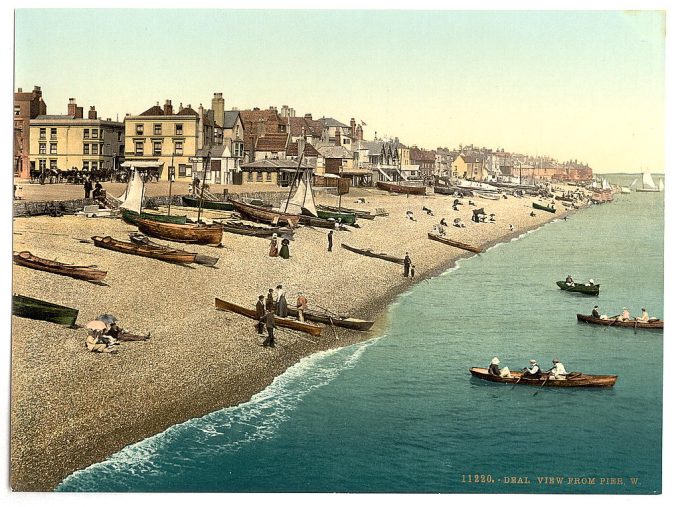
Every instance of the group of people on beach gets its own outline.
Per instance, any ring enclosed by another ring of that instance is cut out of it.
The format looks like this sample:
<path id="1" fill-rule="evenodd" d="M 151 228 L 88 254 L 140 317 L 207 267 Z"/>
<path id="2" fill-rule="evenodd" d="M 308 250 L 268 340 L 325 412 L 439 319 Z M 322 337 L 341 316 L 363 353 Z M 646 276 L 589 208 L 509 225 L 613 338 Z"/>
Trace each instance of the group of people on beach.
<path id="1" fill-rule="evenodd" d="M 606 320 L 613 320 L 621 322 L 631 321 L 642 322 L 649 322 L 650 318 L 648 313 L 645 307 L 641 307 L 641 315 L 635 318 L 631 318 L 630 311 L 624 306 L 620 314 L 610 317 L 606 315 L 601 313 L 598 305 L 594 305 L 591 315 L 596 318 Z"/>
<path id="2" fill-rule="evenodd" d="M 104 192 L 101 183 L 97 180 L 95 180 L 93 188 L 93 182 L 92 178 L 86 178 L 83 185 L 85 195 L 85 199 L 89 199 L 91 197 L 95 199 L 102 197 Z"/>
<path id="3" fill-rule="evenodd" d="M 279 245 L 279 239 L 277 233 L 273 233 L 270 243 L 269 254 L 270 257 L 275 257 L 279 256 L 287 260 L 290 256 L 290 252 L 289 247 L 290 241 L 286 238 L 282 238 L 280 248 Z"/>
<path id="4" fill-rule="evenodd" d="M 143 335 L 135 335 L 120 327 L 115 320 L 108 319 L 102 320 L 98 319 L 87 324 L 88 332 L 85 343 L 87 350 L 91 352 L 116 354 L 118 351 L 114 346 L 124 341 L 145 341 L 151 338 L 151 334 Z"/>
<path id="5" fill-rule="evenodd" d="M 286 293 L 281 284 L 276 286 L 276 290 L 270 288 L 266 297 L 260 294 L 256 303 L 257 333 L 264 334 L 264 330 L 267 329 L 267 337 L 261 345 L 265 347 L 274 347 L 275 340 L 274 331 L 276 327 L 275 317 L 287 318 L 289 314 L 288 303 L 286 297 Z M 299 321 L 305 322 L 304 313 L 308 308 L 308 300 L 302 291 L 298 291 L 296 302 L 296 307 Z"/>
<path id="6" fill-rule="evenodd" d="M 522 369 L 522 374 L 520 378 L 540 379 L 543 374 L 547 374 L 547 379 L 552 380 L 563 380 L 567 378 L 567 372 L 565 366 L 557 357 L 552 360 L 553 367 L 543 373 L 536 359 L 529 360 L 529 366 Z M 500 359 L 497 357 L 493 357 L 488 368 L 488 374 L 500 377 L 513 377 L 508 367 L 500 368 Z"/>

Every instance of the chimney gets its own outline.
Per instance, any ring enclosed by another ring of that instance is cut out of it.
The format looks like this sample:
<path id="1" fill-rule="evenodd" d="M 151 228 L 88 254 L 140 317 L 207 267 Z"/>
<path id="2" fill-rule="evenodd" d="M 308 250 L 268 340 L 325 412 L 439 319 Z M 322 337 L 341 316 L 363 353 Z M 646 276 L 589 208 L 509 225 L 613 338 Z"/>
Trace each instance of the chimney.
<path id="1" fill-rule="evenodd" d="M 312 114 L 310 113 L 306 113 L 304 116 L 304 118 L 308 120 L 312 120 L 313 118 L 312 119 Z"/>
<path id="2" fill-rule="evenodd" d="M 363 140 L 363 130 L 361 125 L 359 123 L 356 128 L 356 138 L 354 139 L 361 141 Z"/>
<path id="3" fill-rule="evenodd" d="M 351 136 L 353 138 L 355 138 L 356 129 L 356 125 L 355 118 L 351 118 L 350 122 Z"/>
<path id="4" fill-rule="evenodd" d="M 202 104 L 203 103 L 199 103 L 198 112 L 198 137 L 197 141 L 199 151 L 204 147 L 204 132 L 205 128 L 204 119 L 204 110 Z"/>
<path id="5" fill-rule="evenodd" d="M 17 93 L 21 93 L 23 92 L 21 87 L 19 87 Z"/>
<path id="6" fill-rule="evenodd" d="M 95 106 L 90 106 L 90 108 L 88 112 L 88 119 L 97 119 L 97 112 L 95 108 Z"/>
<path id="7" fill-rule="evenodd" d="M 77 107 L 76 110 L 76 116 L 74 116 L 78 119 L 83 119 L 83 107 Z"/>
<path id="8" fill-rule="evenodd" d="M 168 115 L 172 115 L 173 113 L 173 107 L 171 101 L 172 100 L 166 99 L 165 103 L 163 107 L 163 114 L 167 116 Z"/>
<path id="9" fill-rule="evenodd" d="M 224 124 L 224 120 L 225 102 L 222 93 L 214 93 L 214 96 L 212 100 L 212 108 L 214 116 L 214 122 L 218 127 L 223 128 Z"/>
<path id="10" fill-rule="evenodd" d="M 264 119 L 260 119 L 258 122 L 257 129 L 257 137 L 261 137 L 264 136 L 265 132 L 265 123 Z"/>
<path id="11" fill-rule="evenodd" d="M 67 113 L 68 115 L 73 117 L 77 117 L 77 105 L 75 99 L 76 98 L 69 98 L 69 102 L 67 108 Z"/>
<path id="12" fill-rule="evenodd" d="M 340 129 L 338 128 L 336 128 L 335 133 L 335 145 L 337 146 L 341 146 L 341 136 Z"/>

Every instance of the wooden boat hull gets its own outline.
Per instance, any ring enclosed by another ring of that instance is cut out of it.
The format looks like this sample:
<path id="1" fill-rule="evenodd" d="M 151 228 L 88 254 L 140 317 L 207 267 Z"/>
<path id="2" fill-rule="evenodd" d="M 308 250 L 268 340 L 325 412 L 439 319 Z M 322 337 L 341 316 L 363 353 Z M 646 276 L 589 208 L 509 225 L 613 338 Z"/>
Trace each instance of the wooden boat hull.
<path id="1" fill-rule="evenodd" d="M 195 224 L 173 224 L 158 222 L 140 218 L 137 225 L 140 231 L 148 235 L 162 239 L 186 243 L 204 244 L 211 245 L 219 245 L 222 240 L 222 226 L 218 224 L 209 225 Z"/>
<path id="2" fill-rule="evenodd" d="M 97 247 L 128 254 L 151 258 L 173 263 L 191 263 L 195 261 L 196 254 L 179 250 L 162 249 L 156 246 L 147 246 L 126 242 L 116 240 L 109 236 L 104 237 L 98 236 L 94 236 L 91 238 Z"/>
<path id="3" fill-rule="evenodd" d="M 323 329 L 321 326 L 308 323 L 304 323 L 294 319 L 275 317 L 275 322 L 277 326 L 288 328 L 304 332 L 314 336 L 320 336 Z M 250 309 L 216 298 L 215 299 L 215 306 L 218 310 L 229 311 L 257 320 L 255 309 Z"/>
<path id="4" fill-rule="evenodd" d="M 299 224 L 314 227 L 330 229 L 335 229 L 336 221 L 332 220 L 309 216 L 303 215 L 299 215 Z M 348 230 L 344 225 L 340 224 L 340 230 Z"/>
<path id="5" fill-rule="evenodd" d="M 331 211 L 354 214 L 357 218 L 361 219 L 374 220 L 376 215 L 374 215 L 367 211 L 341 207 L 321 205 L 316 205 L 317 211 L 322 210 Z"/>
<path id="6" fill-rule="evenodd" d="M 386 261 L 398 264 L 403 264 L 403 258 L 401 258 L 382 253 L 378 253 L 374 252 L 370 249 L 362 249 L 350 246 L 344 243 L 341 243 L 341 247 L 350 251 L 363 255 L 370 257 L 381 259 Z"/>
<path id="7" fill-rule="evenodd" d="M 130 241 L 136 245 L 149 247 L 158 249 L 162 251 L 176 251 L 178 250 L 152 242 L 148 237 L 140 233 L 129 233 Z M 195 256 L 194 263 L 203 265 L 214 266 L 219 261 L 219 257 L 214 257 L 201 254 L 194 254 Z"/>
<path id="8" fill-rule="evenodd" d="M 483 251 L 479 248 L 465 243 L 460 242 L 437 235 L 432 233 L 428 233 L 428 238 L 432 240 L 436 241 L 458 248 L 476 253 L 480 253 Z"/>
<path id="9" fill-rule="evenodd" d="M 273 225 L 278 225 L 294 227 L 299 224 L 300 216 L 296 215 L 278 212 L 230 199 L 229 201 L 234 207 L 234 209 L 243 215 L 248 217 L 256 221 Z"/>
<path id="10" fill-rule="evenodd" d="M 603 319 L 594 317 L 590 315 L 577 314 L 577 321 L 584 322 L 591 324 L 616 327 L 622 327 L 638 329 L 663 329 L 664 325 L 664 320 L 655 320 L 647 322 L 640 322 L 632 320 L 626 321 L 618 321 L 610 319 Z"/>
<path id="11" fill-rule="evenodd" d="M 181 224 L 186 224 L 187 220 L 187 215 L 166 215 L 158 213 L 152 213 L 144 212 L 140 213 L 122 208 L 121 211 L 121 216 L 124 221 L 132 225 L 137 225 L 139 218 L 168 223 Z"/>
<path id="12" fill-rule="evenodd" d="M 445 195 L 452 195 L 459 191 L 454 187 L 435 186 L 434 188 L 434 192 L 438 194 Z"/>
<path id="13" fill-rule="evenodd" d="M 490 200 L 499 200 L 500 198 L 500 194 L 494 194 L 486 192 L 474 191 L 473 192 L 474 196 L 477 197 Z"/>
<path id="14" fill-rule="evenodd" d="M 275 233 L 280 236 L 292 236 L 294 233 L 293 229 L 273 227 L 261 227 L 253 226 L 237 222 L 233 223 L 214 221 L 213 223 L 220 224 L 225 232 L 253 237 L 270 238 Z"/>
<path id="15" fill-rule="evenodd" d="M 323 313 L 310 310 L 306 310 L 304 313 L 305 320 L 323 323 L 327 325 L 333 325 L 339 327 L 360 331 L 368 331 L 373 325 L 375 321 L 369 321 L 348 317 L 337 316 L 336 318 Z M 293 315 L 297 315 L 297 307 L 288 305 L 289 314 Z"/>
<path id="16" fill-rule="evenodd" d="M 20 252 L 13 252 L 13 259 L 16 264 L 34 269 L 88 281 L 101 281 L 106 277 L 107 271 L 100 270 L 93 266 L 81 266 L 71 265 L 38 257 L 26 251 Z"/>
<path id="17" fill-rule="evenodd" d="M 599 295 L 599 284 L 590 286 L 583 284 L 576 284 L 572 286 L 567 285 L 565 281 L 557 281 L 556 283 L 560 288 L 562 290 L 569 292 L 574 292 L 589 295 L 595 296 Z"/>
<path id="18" fill-rule="evenodd" d="M 206 199 L 204 199 L 202 208 L 207 209 L 225 211 L 232 211 L 235 209 L 233 204 L 230 202 L 215 201 Z M 187 207 L 191 207 L 198 208 L 200 203 L 200 198 L 186 196 L 182 196 L 183 205 Z"/>
<path id="19" fill-rule="evenodd" d="M 331 211 L 322 209 L 317 209 L 317 214 L 319 218 L 328 220 L 329 219 L 340 219 L 341 222 L 346 224 L 351 225 L 355 223 L 357 218 L 355 214 L 335 211 Z"/>
<path id="20" fill-rule="evenodd" d="M 63 325 L 74 326 L 79 312 L 79 310 L 21 295 L 13 294 L 12 307 L 12 314 L 16 316 L 36 320 L 41 320 Z"/>
<path id="21" fill-rule="evenodd" d="M 401 185 L 384 182 L 377 182 L 376 186 L 378 189 L 396 193 L 416 195 L 426 195 L 426 187 L 422 186 L 417 186 Z"/>
<path id="22" fill-rule="evenodd" d="M 510 371 L 511 377 L 500 377 L 489 374 L 487 368 L 482 368 L 474 367 L 469 369 L 472 376 L 488 381 L 497 383 L 529 385 L 539 387 L 543 386 L 548 387 L 573 388 L 573 387 L 604 388 L 613 387 L 618 377 L 617 375 L 601 375 L 575 374 L 567 375 L 567 379 L 561 380 L 546 380 L 547 376 L 545 374 L 539 379 L 522 378 L 522 371 Z"/>
<path id="23" fill-rule="evenodd" d="M 547 206 L 544 206 L 533 201 L 532 206 L 535 209 L 546 211 L 551 213 L 555 213 L 556 211 L 555 209 Z"/>

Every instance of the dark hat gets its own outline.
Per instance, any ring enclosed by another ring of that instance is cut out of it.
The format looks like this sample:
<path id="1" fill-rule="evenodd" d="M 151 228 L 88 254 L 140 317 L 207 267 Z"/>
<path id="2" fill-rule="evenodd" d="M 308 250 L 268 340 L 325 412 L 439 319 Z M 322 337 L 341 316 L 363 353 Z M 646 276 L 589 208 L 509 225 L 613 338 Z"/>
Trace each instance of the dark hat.
<path id="1" fill-rule="evenodd" d="M 282 285 L 280 284 L 276 286 L 277 289 L 281 289 L 282 287 Z"/>
<path id="2" fill-rule="evenodd" d="M 258 299 L 264 299 L 265 296 L 264 295 L 260 295 L 259 294 Z"/>
<path id="3" fill-rule="evenodd" d="M 267 291 L 272 292 L 273 292 L 273 289 L 271 288 Z"/>

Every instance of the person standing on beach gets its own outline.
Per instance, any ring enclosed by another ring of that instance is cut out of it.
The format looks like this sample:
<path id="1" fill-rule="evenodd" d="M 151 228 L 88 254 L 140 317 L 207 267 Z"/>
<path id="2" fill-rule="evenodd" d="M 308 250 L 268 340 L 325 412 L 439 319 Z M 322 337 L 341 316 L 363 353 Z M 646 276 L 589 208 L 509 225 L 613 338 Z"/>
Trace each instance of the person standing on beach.
<path id="1" fill-rule="evenodd" d="M 262 344 L 263 347 L 275 347 L 274 327 L 276 329 L 275 318 L 273 310 L 269 310 L 260 320 L 260 322 L 264 323 L 266 327 L 268 336 Z"/>
<path id="2" fill-rule="evenodd" d="M 269 254 L 270 257 L 277 257 L 279 252 L 278 249 L 278 238 L 276 233 L 273 233 L 270 243 L 270 247 Z"/>
<path id="3" fill-rule="evenodd" d="M 332 252 L 333 242 L 333 230 L 330 230 L 327 237 L 328 237 L 328 252 Z"/>
<path id="4" fill-rule="evenodd" d="M 410 270 L 410 277 L 413 278 L 414 278 L 415 274 L 415 264 L 413 263 L 411 263 Z"/>
<path id="5" fill-rule="evenodd" d="M 264 296 L 260 295 L 256 304 L 256 318 L 258 318 L 257 330 L 258 334 L 264 334 L 264 323 L 260 320 L 266 315 Z"/>
<path id="6" fill-rule="evenodd" d="M 288 259 L 290 255 L 289 250 L 289 240 L 285 238 L 283 238 L 281 243 L 281 247 L 280 249 L 279 256 L 285 259 Z"/>
<path id="7" fill-rule="evenodd" d="M 276 286 L 276 291 L 275 298 L 276 306 L 275 310 L 277 316 L 285 318 L 288 316 L 288 311 L 287 302 L 285 294 L 285 291 L 280 284 Z"/>
<path id="8" fill-rule="evenodd" d="M 92 189 L 92 183 L 90 179 L 91 178 L 86 178 L 84 184 L 85 199 L 89 199 Z"/>
<path id="9" fill-rule="evenodd" d="M 409 256 L 408 252 L 406 252 L 404 260 L 404 271 L 403 275 L 404 277 L 408 277 L 410 273 L 411 260 Z"/>
<path id="10" fill-rule="evenodd" d="M 303 292 L 299 291 L 296 303 L 298 314 L 298 320 L 301 322 L 305 322 L 304 315 L 304 311 L 306 311 L 308 306 L 308 302 L 306 297 L 304 296 Z"/>
<path id="11" fill-rule="evenodd" d="M 267 297 L 266 301 L 265 306 L 266 311 L 274 310 L 275 308 L 275 303 L 273 295 L 273 289 L 269 288 Z"/>

